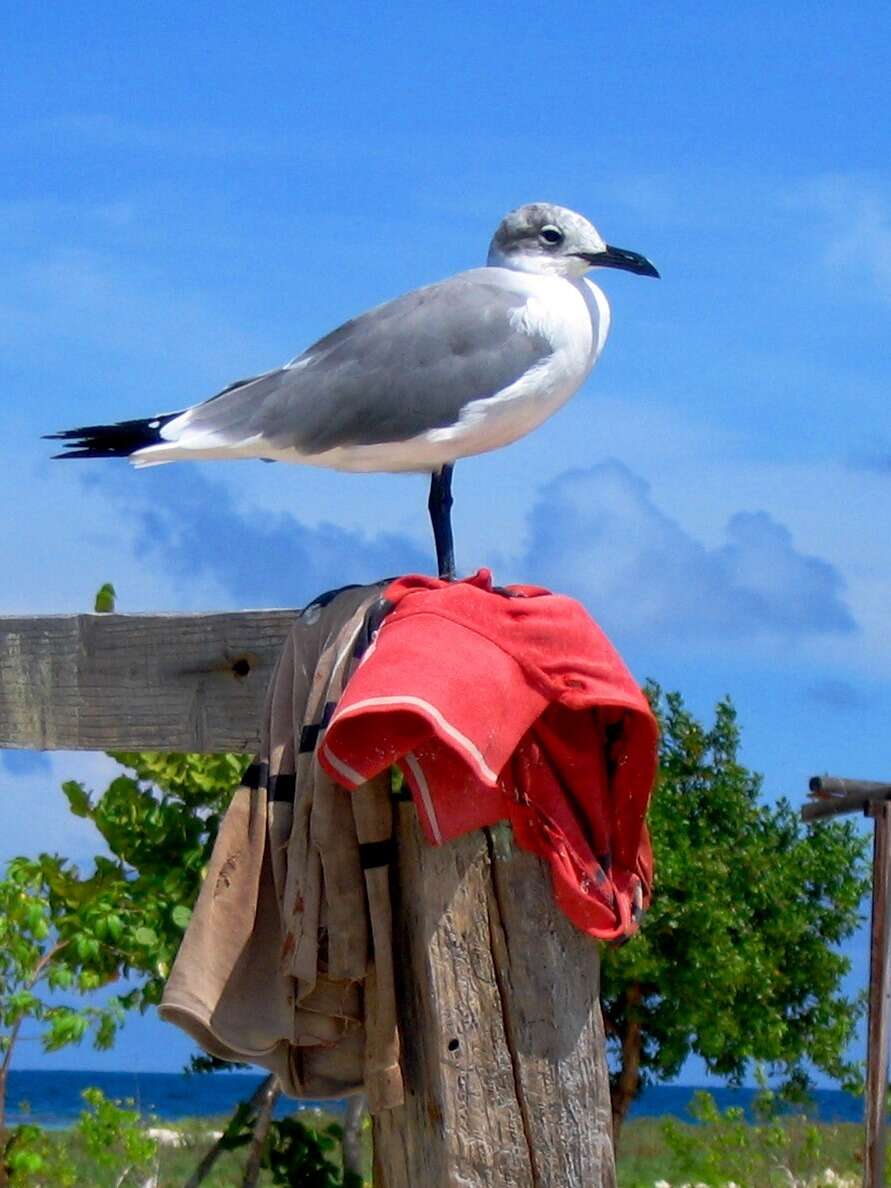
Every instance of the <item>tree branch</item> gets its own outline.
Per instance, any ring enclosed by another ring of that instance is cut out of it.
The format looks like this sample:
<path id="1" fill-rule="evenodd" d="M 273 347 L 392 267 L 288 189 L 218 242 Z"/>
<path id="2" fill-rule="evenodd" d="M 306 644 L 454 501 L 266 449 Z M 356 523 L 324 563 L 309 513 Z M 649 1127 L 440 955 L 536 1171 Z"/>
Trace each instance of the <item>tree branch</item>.
<path id="1" fill-rule="evenodd" d="M 258 1183 L 264 1146 L 270 1129 L 274 1107 L 281 1093 L 281 1088 L 276 1078 L 272 1077 L 272 1083 L 267 1086 L 265 1094 L 261 1102 L 253 1130 L 253 1134 L 241 1188 L 255 1188 Z"/>
<path id="2" fill-rule="evenodd" d="M 364 1162 L 362 1144 L 362 1128 L 367 1108 L 364 1094 L 354 1094 L 349 1098 L 343 1128 L 342 1148 L 344 1172 L 351 1171 L 362 1177 L 364 1168 Z"/>
<path id="3" fill-rule="evenodd" d="M 218 1159 L 225 1150 L 225 1127 L 224 1132 L 207 1151 L 186 1183 L 183 1188 L 197 1188 L 209 1174 Z M 251 1111 L 258 1108 L 276 1079 L 275 1074 L 269 1074 L 261 1083 L 246 1104 Z"/>
<path id="4" fill-rule="evenodd" d="M 0 1066 L 0 1151 L 4 1144 L 7 1131 L 6 1122 L 6 1103 L 8 1075 L 13 1051 L 19 1036 L 20 1030 L 26 1015 L 22 1013 L 14 1023 L 7 1038 L 8 1042 Z M 31 991 L 44 974 L 50 962 L 56 954 L 67 946 L 67 940 L 56 943 L 41 956 L 30 979 L 25 985 L 26 990 Z M 5 1181 L 5 1170 L 0 1166 L 0 1188 Z"/>
<path id="5" fill-rule="evenodd" d="M 628 1109 L 636 1094 L 640 1080 L 640 1065 L 642 1042 L 642 1028 L 638 1012 L 638 1008 L 643 996 L 642 988 L 639 982 L 631 982 L 625 992 L 625 1008 L 626 1022 L 621 1045 L 621 1063 L 619 1073 L 612 1096 L 613 1136 L 614 1145 L 617 1141 Z"/>

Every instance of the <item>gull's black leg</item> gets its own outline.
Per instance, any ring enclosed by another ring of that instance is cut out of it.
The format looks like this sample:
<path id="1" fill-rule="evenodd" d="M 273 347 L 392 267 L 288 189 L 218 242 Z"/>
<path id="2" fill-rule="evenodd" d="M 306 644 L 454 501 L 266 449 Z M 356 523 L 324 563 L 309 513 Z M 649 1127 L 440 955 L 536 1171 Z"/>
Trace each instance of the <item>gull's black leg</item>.
<path id="1" fill-rule="evenodd" d="M 455 576 L 454 546 L 450 516 L 452 504 L 451 485 L 453 464 L 445 464 L 440 470 L 432 474 L 428 506 L 435 542 L 439 577 L 448 580 L 454 580 Z"/>

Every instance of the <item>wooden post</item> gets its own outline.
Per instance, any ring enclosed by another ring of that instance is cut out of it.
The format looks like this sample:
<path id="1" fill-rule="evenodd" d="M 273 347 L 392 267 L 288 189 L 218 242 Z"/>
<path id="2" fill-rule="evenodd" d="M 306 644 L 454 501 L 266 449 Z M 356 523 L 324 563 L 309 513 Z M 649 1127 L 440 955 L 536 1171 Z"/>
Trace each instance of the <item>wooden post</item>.
<path id="1" fill-rule="evenodd" d="M 375 1118 L 375 1184 L 389 1188 L 615 1188 L 610 1100 L 598 991 L 599 947 L 570 924 L 554 905 L 548 873 L 539 859 L 514 849 L 508 826 L 479 831 L 435 849 L 423 842 L 413 808 L 407 803 L 398 812 L 398 869 L 394 872 L 395 952 L 400 960 L 398 989 L 407 1104 Z M 0 618 L 0 747 L 252 752 L 257 746 L 266 682 L 297 611 L 258 611 L 235 614 L 151 616 L 97 615 Z"/>
<path id="2" fill-rule="evenodd" d="M 615 1188 L 610 1103 L 598 989 L 599 962 L 597 945 L 573 927 L 554 906 L 547 872 L 539 859 L 516 850 L 506 825 L 468 835 L 437 849 L 425 844 L 412 809 L 402 809 L 398 830 L 398 888 L 395 951 L 402 954 L 399 1002 L 407 1090 L 406 1105 L 374 1118 L 375 1188 L 452 1188 L 567 1188 Z"/>
<path id="3" fill-rule="evenodd" d="M 870 807 L 868 811 L 874 820 L 873 888 L 871 928 L 867 1078 L 866 1101 L 866 1132 L 864 1170 L 864 1188 L 880 1188 L 884 1183 L 888 1072 L 888 1051 L 889 997 L 891 990 L 889 967 L 891 924 L 891 832 L 888 827 L 891 808 L 887 800 Z"/>
<path id="4" fill-rule="evenodd" d="M 802 819 L 808 822 L 861 810 L 874 821 L 873 873 L 868 1008 L 867 1073 L 863 1188 L 881 1188 L 885 1183 L 888 1072 L 889 1010 L 891 1003 L 891 853 L 891 784 L 834 777 L 813 777 L 809 784 L 812 800 L 801 809 Z"/>

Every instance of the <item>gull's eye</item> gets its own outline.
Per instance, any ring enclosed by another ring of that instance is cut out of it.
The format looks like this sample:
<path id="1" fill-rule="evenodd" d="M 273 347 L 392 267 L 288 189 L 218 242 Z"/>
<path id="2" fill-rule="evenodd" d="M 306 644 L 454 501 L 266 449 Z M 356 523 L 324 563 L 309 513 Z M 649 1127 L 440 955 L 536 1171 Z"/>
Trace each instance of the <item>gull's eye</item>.
<path id="1" fill-rule="evenodd" d="M 542 227 L 539 233 L 539 238 L 545 243 L 550 246 L 556 246 L 563 242 L 564 236 L 562 231 L 557 227 L 553 225 L 547 225 Z"/>

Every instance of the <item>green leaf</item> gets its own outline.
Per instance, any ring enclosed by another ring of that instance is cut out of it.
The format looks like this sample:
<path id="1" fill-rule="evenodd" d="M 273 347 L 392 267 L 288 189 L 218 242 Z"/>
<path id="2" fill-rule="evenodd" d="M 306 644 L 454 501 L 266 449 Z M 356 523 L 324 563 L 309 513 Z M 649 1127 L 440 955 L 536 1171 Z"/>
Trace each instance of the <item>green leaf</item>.
<path id="1" fill-rule="evenodd" d="M 10 1155 L 8 1161 L 10 1170 L 14 1173 L 24 1173 L 28 1175 L 33 1175 L 39 1172 L 44 1166 L 44 1159 L 39 1153 L 26 1150 L 14 1150 Z"/>
<path id="2" fill-rule="evenodd" d="M 62 965 L 54 965 L 50 971 L 47 979 L 49 984 L 52 988 L 67 989 L 72 986 L 74 979 L 74 975 L 71 969 Z"/>
<path id="3" fill-rule="evenodd" d="M 188 907 L 182 904 L 178 904 L 172 909 L 171 916 L 174 923 L 180 929 L 185 930 L 189 923 L 192 915 L 192 910 Z"/>
<path id="4" fill-rule="evenodd" d="M 151 947 L 156 945 L 158 941 L 157 933 L 153 929 L 146 926 L 140 926 L 133 931 L 133 940 L 139 945 L 146 947 Z"/>
<path id="5" fill-rule="evenodd" d="M 124 925 L 121 917 L 111 912 L 105 919 L 105 926 L 109 939 L 114 943 L 120 941 L 124 931 Z"/>
<path id="6" fill-rule="evenodd" d="M 94 613 L 110 613 L 115 611 L 116 593 L 113 583 L 104 583 L 100 588 L 95 596 L 94 609 Z"/>
<path id="7" fill-rule="evenodd" d="M 90 816 L 91 803 L 90 798 L 83 785 L 75 781 L 66 781 L 62 786 L 62 790 L 68 801 L 70 811 L 76 816 L 85 818 Z"/>

